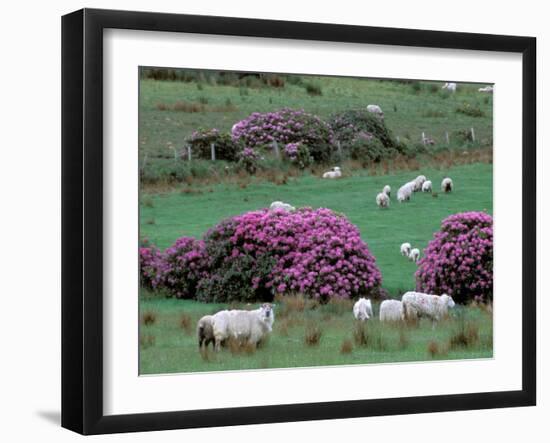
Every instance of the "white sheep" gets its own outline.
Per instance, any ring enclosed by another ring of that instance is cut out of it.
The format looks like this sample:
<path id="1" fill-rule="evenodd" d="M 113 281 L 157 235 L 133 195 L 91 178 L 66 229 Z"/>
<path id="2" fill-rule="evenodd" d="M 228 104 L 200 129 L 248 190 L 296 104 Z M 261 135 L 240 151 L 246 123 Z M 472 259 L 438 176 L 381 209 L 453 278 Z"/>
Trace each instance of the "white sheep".
<path id="1" fill-rule="evenodd" d="M 389 198 L 391 193 L 391 189 L 390 185 L 385 185 L 382 192 L 388 196 Z"/>
<path id="2" fill-rule="evenodd" d="M 385 300 L 380 304 L 379 317 L 380 321 L 383 322 L 387 321 L 391 322 L 395 322 L 402 321 L 405 319 L 402 302 L 398 300 Z"/>
<path id="3" fill-rule="evenodd" d="M 397 200 L 400 202 L 408 201 L 412 195 L 414 191 L 414 182 L 409 182 L 402 186 L 401 186 L 397 192 Z"/>
<path id="4" fill-rule="evenodd" d="M 269 303 L 265 303 L 260 308 L 251 311 L 241 310 L 226 310 L 216 313 L 212 318 L 212 324 L 215 341 L 215 349 L 219 352 L 222 342 L 228 339 L 234 339 L 241 343 L 246 343 L 250 345 L 255 346 L 264 339 L 267 334 L 271 332 L 274 320 L 274 313 L 272 307 Z"/>
<path id="5" fill-rule="evenodd" d="M 322 178 L 327 178 L 331 179 L 340 178 L 342 174 L 341 171 L 340 167 L 333 167 L 331 171 L 328 171 L 323 174 Z"/>
<path id="6" fill-rule="evenodd" d="M 295 207 L 294 207 L 289 204 L 279 201 L 276 201 L 272 202 L 269 209 L 272 211 L 283 210 L 281 211 L 291 212 L 295 211 Z"/>
<path id="7" fill-rule="evenodd" d="M 373 317 L 372 305 L 370 300 L 362 297 L 355 303 L 353 308 L 353 312 L 355 319 L 363 321 L 367 320 Z"/>
<path id="8" fill-rule="evenodd" d="M 422 192 L 432 192 L 432 183 L 430 180 L 426 180 L 422 185 Z"/>
<path id="9" fill-rule="evenodd" d="M 414 192 L 417 192 L 421 190 L 422 188 L 423 183 L 426 181 L 426 177 L 423 175 L 419 175 L 414 181 L 413 179 L 414 187 Z"/>
<path id="10" fill-rule="evenodd" d="M 435 327 L 435 323 L 448 315 L 448 309 L 453 308 L 456 304 L 450 295 L 444 294 L 440 296 L 411 291 L 408 291 L 402 297 L 403 309 L 404 315 L 406 319 L 415 319 L 419 317 L 426 317 L 432 319 L 432 327 Z"/>
<path id="11" fill-rule="evenodd" d="M 420 256 L 420 252 L 418 248 L 412 248 L 408 256 L 409 260 L 410 260 L 416 263 L 419 259 Z"/>
<path id="12" fill-rule="evenodd" d="M 383 119 L 384 118 L 384 114 L 380 106 L 372 104 L 369 104 L 366 109 L 367 109 L 368 112 L 373 113 Z"/>
<path id="13" fill-rule="evenodd" d="M 400 248 L 401 254 L 402 255 L 408 258 L 411 250 L 411 244 L 407 242 L 405 243 L 403 243 Z"/>
<path id="14" fill-rule="evenodd" d="M 441 190 L 444 192 L 451 192 L 453 189 L 453 182 L 451 178 L 446 177 L 446 178 L 443 179 L 441 183 Z"/>
<path id="15" fill-rule="evenodd" d="M 205 315 L 198 321 L 197 326 L 197 334 L 199 349 L 202 349 L 203 347 L 207 348 L 210 342 L 214 345 L 215 341 L 213 330 L 212 321 L 213 316 L 209 315 Z"/>
<path id="16" fill-rule="evenodd" d="M 455 91 L 456 93 L 457 85 L 458 84 L 450 82 L 452 83 L 445 83 L 442 88 L 446 90 L 454 93 Z"/>
<path id="17" fill-rule="evenodd" d="M 493 93 L 494 89 L 494 87 L 492 86 L 487 86 L 478 89 L 478 92 L 489 93 Z"/>
<path id="18" fill-rule="evenodd" d="M 379 207 L 381 208 L 385 208 L 389 207 L 390 203 L 390 199 L 388 195 L 382 192 L 382 193 L 377 194 L 376 198 L 376 202 Z"/>

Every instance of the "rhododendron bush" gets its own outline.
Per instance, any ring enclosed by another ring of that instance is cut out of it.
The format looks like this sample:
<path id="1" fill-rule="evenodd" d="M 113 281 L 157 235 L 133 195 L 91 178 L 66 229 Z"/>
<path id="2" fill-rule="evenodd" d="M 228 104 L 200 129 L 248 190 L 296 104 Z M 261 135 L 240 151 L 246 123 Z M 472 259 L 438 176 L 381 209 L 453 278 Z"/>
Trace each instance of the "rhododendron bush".
<path id="1" fill-rule="evenodd" d="M 419 262 L 418 269 L 416 273 L 417 289 L 423 292 L 438 294 L 446 293 L 450 295 L 458 302 L 466 302 L 470 300 L 482 300 L 487 301 L 492 298 L 493 292 L 493 220 L 491 216 L 483 212 L 465 212 L 452 215 L 443 220 L 441 230 L 434 235 L 424 252 L 424 256 Z"/>
<path id="2" fill-rule="evenodd" d="M 277 294 L 300 293 L 324 301 L 334 298 L 349 298 L 361 295 L 376 294 L 381 284 L 381 274 L 366 244 L 360 237 L 359 230 L 343 216 L 326 209 L 303 208 L 293 212 L 261 210 L 249 212 L 223 221 L 207 233 L 196 254 L 185 264 L 194 263 L 196 267 L 191 274 L 197 299 L 205 301 L 227 302 L 235 300 L 270 300 Z M 172 286 L 188 288 L 188 283 L 178 283 L 179 279 L 186 279 L 190 276 L 181 274 L 169 282 Z M 192 250 L 197 252 L 198 242 Z M 174 257 L 182 256 L 178 253 Z"/>
<path id="3" fill-rule="evenodd" d="M 267 148 L 272 150 L 273 142 L 277 142 L 282 150 L 288 143 L 300 143 L 308 147 L 310 154 L 316 162 L 325 162 L 329 161 L 334 151 L 333 133 L 329 125 L 318 117 L 301 110 L 294 110 L 286 108 L 275 112 L 261 113 L 256 112 L 235 124 L 232 129 L 233 140 L 253 149 Z"/>

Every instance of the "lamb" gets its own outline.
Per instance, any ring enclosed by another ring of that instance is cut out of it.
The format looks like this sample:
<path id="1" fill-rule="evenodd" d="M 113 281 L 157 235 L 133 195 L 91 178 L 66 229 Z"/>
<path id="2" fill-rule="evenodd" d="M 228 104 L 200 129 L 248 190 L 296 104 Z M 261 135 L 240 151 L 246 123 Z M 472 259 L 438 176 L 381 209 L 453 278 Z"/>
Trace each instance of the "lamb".
<path id="1" fill-rule="evenodd" d="M 404 185 L 400 187 L 397 193 L 397 200 L 400 202 L 408 201 L 414 191 L 414 182 L 409 182 Z"/>
<path id="2" fill-rule="evenodd" d="M 389 198 L 391 193 L 391 189 L 390 185 L 385 185 L 382 192 L 388 196 Z"/>
<path id="3" fill-rule="evenodd" d="M 426 177 L 424 175 L 420 175 L 413 181 L 414 185 L 414 192 L 417 192 L 421 190 L 424 182 L 426 181 Z"/>
<path id="4" fill-rule="evenodd" d="M 372 104 L 369 104 L 366 109 L 367 109 L 368 112 L 373 113 L 383 119 L 384 118 L 384 114 L 380 106 Z"/>
<path id="5" fill-rule="evenodd" d="M 401 254 L 402 255 L 408 258 L 411 251 L 411 244 L 407 242 L 405 243 L 403 243 L 400 248 Z"/>
<path id="6" fill-rule="evenodd" d="M 422 185 L 422 192 L 432 192 L 432 183 L 430 180 L 426 180 Z"/>
<path id="7" fill-rule="evenodd" d="M 441 183 L 441 190 L 444 192 L 451 192 L 453 188 L 453 182 L 451 178 L 446 177 L 446 178 L 443 179 Z"/>
<path id="8" fill-rule="evenodd" d="M 455 91 L 456 93 L 457 85 L 456 83 L 445 83 L 442 88 L 443 89 L 447 90 L 454 93 Z"/>
<path id="9" fill-rule="evenodd" d="M 385 193 L 382 192 L 382 193 L 377 194 L 376 198 L 376 202 L 379 207 L 381 208 L 385 208 L 389 207 L 390 203 L 390 201 L 389 196 Z"/>
<path id="10" fill-rule="evenodd" d="M 253 346 L 257 346 L 272 330 L 274 319 L 274 313 L 271 304 L 265 302 L 261 307 L 255 310 L 248 311 L 244 310 L 226 310 L 215 313 L 212 319 L 212 324 L 215 342 L 215 349 L 219 352 L 222 342 L 228 339 L 234 339 L 241 343 L 246 343 Z"/>
<path id="11" fill-rule="evenodd" d="M 288 212 L 294 212 L 296 208 L 292 206 L 289 204 L 279 201 L 275 201 L 271 203 L 270 207 L 270 211 L 275 211 L 280 210 Z"/>
<path id="12" fill-rule="evenodd" d="M 331 179 L 340 178 L 342 174 L 341 173 L 340 167 L 333 167 L 331 171 L 325 172 L 322 177 L 323 178 L 329 178 Z"/>
<path id="13" fill-rule="evenodd" d="M 403 321 L 405 318 L 403 308 L 403 303 L 398 300 L 384 300 L 380 306 L 379 317 L 381 322 L 394 322 Z"/>
<path id="14" fill-rule="evenodd" d="M 409 254 L 408 256 L 409 260 L 410 260 L 416 263 L 418 260 L 420 256 L 420 252 L 418 248 L 414 248 L 412 249 L 411 249 Z"/>
<path id="15" fill-rule="evenodd" d="M 369 319 L 373 317 L 372 305 L 370 300 L 362 297 L 354 304 L 353 311 L 354 316 L 357 320 L 364 321 Z"/>
<path id="16" fill-rule="evenodd" d="M 419 317 L 426 317 L 432 319 L 432 327 L 435 327 L 435 323 L 448 315 L 448 309 L 453 308 L 456 304 L 450 295 L 444 294 L 440 296 L 411 291 L 408 291 L 402 297 L 403 309 L 404 315 L 406 319 L 415 319 Z"/>
<path id="17" fill-rule="evenodd" d="M 210 343 L 214 345 L 215 341 L 214 336 L 212 324 L 213 315 L 206 315 L 199 320 L 197 324 L 197 335 L 198 339 L 199 349 L 205 348 L 207 348 Z"/>

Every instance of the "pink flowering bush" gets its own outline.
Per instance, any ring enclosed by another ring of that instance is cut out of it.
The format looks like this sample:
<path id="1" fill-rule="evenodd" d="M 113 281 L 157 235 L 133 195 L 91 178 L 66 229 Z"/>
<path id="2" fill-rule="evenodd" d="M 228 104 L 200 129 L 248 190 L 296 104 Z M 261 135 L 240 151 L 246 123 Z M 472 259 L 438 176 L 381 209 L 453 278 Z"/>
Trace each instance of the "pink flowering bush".
<path id="1" fill-rule="evenodd" d="M 261 210 L 249 212 L 224 221 L 209 231 L 205 237 L 205 247 L 209 262 L 210 275 L 199 283 L 198 295 L 201 300 L 223 302 L 235 300 L 271 300 L 274 295 L 299 292 L 322 301 L 334 298 L 349 298 L 364 294 L 376 293 L 381 283 L 381 274 L 367 246 L 361 239 L 358 229 L 343 216 L 326 209 L 301 208 L 294 212 Z"/>
<path id="2" fill-rule="evenodd" d="M 142 245 L 139 248 L 140 279 L 141 287 L 151 290 L 157 290 L 162 284 L 162 276 L 161 269 L 163 262 L 162 254 L 159 249 L 154 246 L 149 244 L 148 240 L 144 240 Z"/>
<path id="3" fill-rule="evenodd" d="M 304 169 L 312 164 L 314 160 L 313 159 L 307 146 L 302 143 L 289 143 L 285 146 L 284 153 L 286 158 L 296 165 L 301 169 Z"/>
<path id="4" fill-rule="evenodd" d="M 165 250 L 163 256 L 163 264 L 160 271 L 162 275 L 162 287 L 169 293 L 177 298 L 194 298 L 196 295 L 196 289 L 200 280 L 208 276 L 207 265 L 207 259 L 205 253 L 204 242 L 191 237 L 181 237 L 173 245 Z"/>
<path id="5" fill-rule="evenodd" d="M 262 158 L 260 154 L 253 149 L 246 146 L 238 155 L 238 163 L 240 167 L 244 168 L 247 172 L 251 174 L 255 174 L 259 166 L 260 162 Z"/>
<path id="6" fill-rule="evenodd" d="M 428 245 L 424 252 L 424 256 L 419 262 L 416 274 L 417 290 L 424 292 L 438 294 L 446 293 L 450 295 L 458 302 L 464 303 L 470 300 L 487 300 L 492 299 L 493 291 L 493 219 L 489 214 L 482 212 L 465 212 L 452 215 L 443 220 L 441 230 L 435 234 L 433 239 Z"/>
<path id="7" fill-rule="evenodd" d="M 283 146 L 289 143 L 301 143 L 308 147 L 311 155 L 316 162 L 325 162 L 329 161 L 334 150 L 333 133 L 329 125 L 318 117 L 301 110 L 294 110 L 285 108 L 275 112 L 261 113 L 256 112 L 235 124 L 232 129 L 233 140 L 253 149 L 272 149 L 273 141 Z"/>

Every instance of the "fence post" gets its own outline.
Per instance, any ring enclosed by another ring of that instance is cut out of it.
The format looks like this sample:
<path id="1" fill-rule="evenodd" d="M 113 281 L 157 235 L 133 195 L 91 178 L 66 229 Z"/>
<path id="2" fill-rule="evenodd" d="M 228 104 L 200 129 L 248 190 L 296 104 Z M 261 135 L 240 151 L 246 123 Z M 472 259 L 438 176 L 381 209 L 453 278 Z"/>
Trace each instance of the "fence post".
<path id="1" fill-rule="evenodd" d="M 216 160 L 215 148 L 215 144 L 213 143 L 211 143 L 211 160 L 214 161 Z"/>
<path id="2" fill-rule="evenodd" d="M 342 158 L 342 152 L 341 143 L 338 139 L 337 143 L 337 147 L 340 158 Z"/>
<path id="3" fill-rule="evenodd" d="M 192 156 L 191 151 L 191 147 L 189 144 L 187 147 L 187 152 L 188 160 L 190 163 Z"/>
<path id="4" fill-rule="evenodd" d="M 174 149 L 174 159 L 176 163 L 178 160 L 178 152 L 176 148 L 177 147 L 172 148 Z"/>
<path id="5" fill-rule="evenodd" d="M 448 131 L 446 131 L 445 134 L 446 142 L 448 146 L 450 144 L 450 140 Z"/>
<path id="6" fill-rule="evenodd" d="M 279 159 L 280 159 L 280 152 L 278 144 L 276 140 L 274 140 L 272 144 L 274 153 L 276 158 Z"/>
<path id="7" fill-rule="evenodd" d="M 471 127 L 471 131 L 472 141 L 475 142 L 475 134 L 474 129 L 475 128 Z"/>
<path id="8" fill-rule="evenodd" d="M 148 156 L 147 151 L 144 156 L 142 166 L 142 171 L 145 167 L 147 162 L 148 157 L 147 154 Z"/>
<path id="9" fill-rule="evenodd" d="M 425 145 L 426 143 L 425 134 L 423 131 L 421 135 L 422 137 L 422 144 Z"/>
<path id="10" fill-rule="evenodd" d="M 396 138 L 398 145 L 400 142 L 400 138 L 398 135 Z"/>

